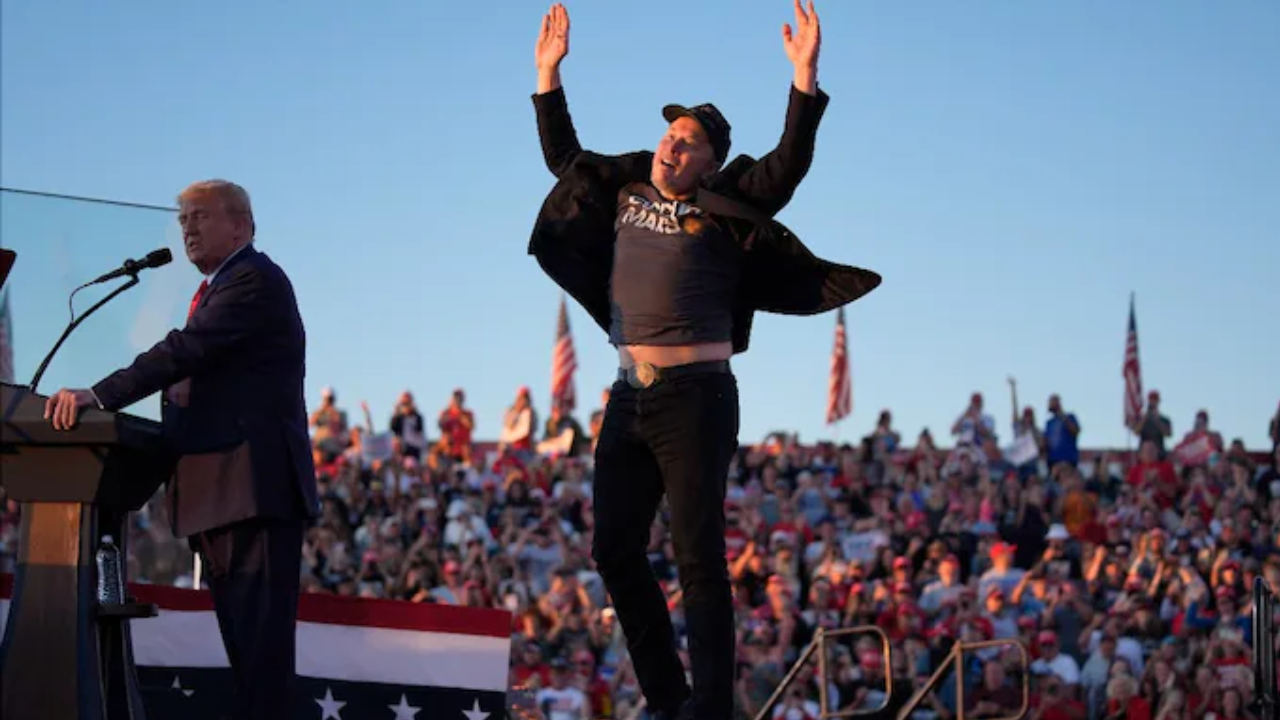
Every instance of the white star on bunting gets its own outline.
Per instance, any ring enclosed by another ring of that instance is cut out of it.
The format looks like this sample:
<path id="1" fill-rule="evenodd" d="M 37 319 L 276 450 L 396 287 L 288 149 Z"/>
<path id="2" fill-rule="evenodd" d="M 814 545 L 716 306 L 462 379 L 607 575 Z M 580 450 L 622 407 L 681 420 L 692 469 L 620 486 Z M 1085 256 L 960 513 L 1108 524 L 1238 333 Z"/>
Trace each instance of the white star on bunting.
<path id="1" fill-rule="evenodd" d="M 340 713 L 341 708 L 347 704 L 345 701 L 336 701 L 333 697 L 331 689 L 326 687 L 325 698 L 315 699 L 322 711 L 322 715 L 321 720 L 342 720 Z"/>
<path id="2" fill-rule="evenodd" d="M 402 694 L 399 705 L 389 705 L 388 707 L 396 713 L 396 720 L 416 720 L 417 715 L 421 708 L 408 705 L 406 694 Z"/>
<path id="3" fill-rule="evenodd" d="M 464 710 L 463 713 L 469 720 L 486 720 L 490 713 L 480 710 L 478 698 L 473 701 L 473 706 L 471 710 Z"/>
<path id="4" fill-rule="evenodd" d="M 194 691 L 182 687 L 180 681 L 179 676 L 175 675 L 174 680 L 171 686 L 172 689 L 182 692 L 186 697 L 190 697 L 193 695 Z"/>

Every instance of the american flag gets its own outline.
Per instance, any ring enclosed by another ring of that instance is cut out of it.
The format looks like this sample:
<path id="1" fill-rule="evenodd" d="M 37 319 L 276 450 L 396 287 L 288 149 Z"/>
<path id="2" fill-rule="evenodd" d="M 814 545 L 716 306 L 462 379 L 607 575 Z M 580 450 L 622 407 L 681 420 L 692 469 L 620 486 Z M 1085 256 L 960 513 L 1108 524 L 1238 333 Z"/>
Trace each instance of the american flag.
<path id="1" fill-rule="evenodd" d="M 572 334 L 570 329 L 566 301 L 562 295 L 559 311 L 556 334 L 556 340 L 553 352 L 551 378 L 552 404 L 566 414 L 572 412 L 576 406 L 576 395 L 574 383 L 574 373 L 577 366 Z"/>
<path id="2" fill-rule="evenodd" d="M 1140 419 L 1143 405 L 1142 394 L 1142 383 L 1138 344 L 1134 298 L 1131 293 L 1130 310 L 1122 373 L 1125 381 L 1125 389 L 1124 410 L 1126 425 L 1131 425 Z"/>
<path id="3" fill-rule="evenodd" d="M 827 424 L 833 424 L 852 413 L 852 387 L 847 347 L 844 309 L 842 306 L 838 311 L 833 352 L 831 358 L 827 405 Z"/>
<path id="4" fill-rule="evenodd" d="M 7 289 L 0 289 L 0 382 L 13 383 L 15 374 L 13 346 L 12 341 L 12 328 L 9 301 L 9 293 Z"/>

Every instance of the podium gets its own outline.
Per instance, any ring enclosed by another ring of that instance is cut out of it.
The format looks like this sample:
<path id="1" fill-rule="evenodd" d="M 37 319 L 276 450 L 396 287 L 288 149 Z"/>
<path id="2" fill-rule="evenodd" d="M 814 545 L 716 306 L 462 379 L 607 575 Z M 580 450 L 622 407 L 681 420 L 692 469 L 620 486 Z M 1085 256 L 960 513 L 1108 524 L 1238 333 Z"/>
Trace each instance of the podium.
<path id="1" fill-rule="evenodd" d="M 102 536 L 110 533 L 127 562 L 127 514 L 142 507 L 171 473 L 172 467 L 159 423 L 119 413 L 85 409 L 75 429 L 57 432 L 43 416 L 47 397 L 32 393 L 24 386 L 0 383 L 0 481 L 9 499 L 21 503 L 20 546 L 6 628 L 0 650 L 0 720 L 143 720 L 145 715 L 133 661 L 129 619 L 155 616 L 156 607 L 132 602 L 108 606 L 97 603 L 96 551 Z"/>

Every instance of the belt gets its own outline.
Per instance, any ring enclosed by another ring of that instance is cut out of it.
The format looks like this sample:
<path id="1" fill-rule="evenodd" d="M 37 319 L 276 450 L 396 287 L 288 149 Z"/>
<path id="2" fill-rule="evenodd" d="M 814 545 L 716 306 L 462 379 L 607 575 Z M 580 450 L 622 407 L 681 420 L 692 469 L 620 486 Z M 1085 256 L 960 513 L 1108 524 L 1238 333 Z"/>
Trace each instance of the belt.
<path id="1" fill-rule="evenodd" d="M 634 388 L 639 389 L 651 387 L 657 383 L 695 375 L 727 373 L 731 372 L 730 360 L 714 360 L 697 362 L 667 367 L 659 367 L 647 362 L 641 362 L 630 368 L 619 368 L 618 379 L 626 382 Z"/>

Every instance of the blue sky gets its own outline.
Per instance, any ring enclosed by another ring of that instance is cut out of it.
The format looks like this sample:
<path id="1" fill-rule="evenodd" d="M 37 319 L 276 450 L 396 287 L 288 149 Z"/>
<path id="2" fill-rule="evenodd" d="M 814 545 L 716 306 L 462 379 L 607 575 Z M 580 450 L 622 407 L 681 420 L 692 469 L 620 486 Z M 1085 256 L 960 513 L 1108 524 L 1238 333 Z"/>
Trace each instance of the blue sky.
<path id="1" fill-rule="evenodd" d="M 879 270 L 885 285 L 848 309 L 856 414 L 836 431 L 822 422 L 835 313 L 809 318 L 757 316 L 752 350 L 736 360 L 743 400 L 742 441 L 753 442 L 772 429 L 796 429 L 803 439 L 862 436 L 885 406 L 908 437 L 929 425 L 941 439 L 973 390 L 981 391 L 1008 437 L 1008 374 L 1043 417 L 1047 394 L 1058 391 L 1083 422 L 1085 444 L 1123 446 L 1121 364 L 1129 294 L 1136 291 L 1145 385 L 1160 389 L 1179 436 L 1203 406 L 1223 433 L 1261 448 L 1279 397 L 1276 273 L 1280 263 L 1280 4 L 1268 1 L 878 3 L 828 0 L 818 7 L 825 27 L 819 83 L 832 96 L 811 174 L 781 218 L 822 257 Z M 283 264 L 295 281 L 309 333 L 309 402 L 331 383 L 351 411 L 365 397 L 382 424 L 398 391 L 409 387 L 433 414 L 456 385 L 467 389 L 484 437 L 493 437 L 517 385 L 529 384 L 545 410 L 558 291 L 524 252 L 532 221 L 552 181 L 541 162 L 532 108 L 534 38 L 546 3 L 508 0 L 501 8 L 388 0 L 380 3 L 101 3 L 4 2 L 0 15 L 0 172 L 2 185 L 163 205 L 196 178 L 227 177 L 246 185 L 254 197 L 261 248 Z M 574 34 L 563 77 L 583 144 L 606 153 L 653 147 L 662 132 L 661 104 L 714 101 L 733 123 L 735 151 L 763 155 L 780 134 L 790 75 L 779 32 L 792 13 L 786 0 L 569 4 Z M 7 222 L 50 254 L 22 266 L 51 279 L 25 297 L 16 289 L 20 374 L 36 343 L 66 321 L 65 289 L 177 237 L 167 218 L 139 212 L 108 221 L 43 219 L 28 205 Z M 147 276 L 142 294 L 94 319 L 137 345 L 179 319 L 199 277 L 181 261 Z M 573 305 L 583 421 L 614 374 L 617 360 L 605 336 Z M 79 344 L 44 384 L 84 383 L 130 359 L 131 343 Z"/>

